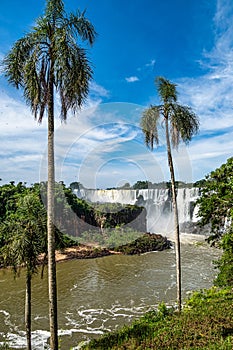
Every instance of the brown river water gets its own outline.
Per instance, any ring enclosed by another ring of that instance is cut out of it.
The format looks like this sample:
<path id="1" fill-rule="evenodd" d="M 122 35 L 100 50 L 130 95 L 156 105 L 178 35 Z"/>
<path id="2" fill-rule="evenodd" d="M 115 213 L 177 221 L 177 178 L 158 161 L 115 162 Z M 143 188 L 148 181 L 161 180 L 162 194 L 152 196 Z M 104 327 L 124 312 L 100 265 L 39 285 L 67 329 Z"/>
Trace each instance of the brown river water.
<path id="1" fill-rule="evenodd" d="M 155 252 L 134 256 L 117 255 L 94 259 L 68 261 L 57 264 L 59 320 L 59 333 L 61 350 L 78 349 L 82 343 L 107 332 L 118 328 L 141 316 L 146 311 L 155 308 L 162 301 L 174 306 L 176 295 L 175 255 L 174 249 L 160 252 Z M 24 271 L 22 271 L 20 277 L 15 279 L 11 270 L 0 270 L 0 344 L 6 340 L 13 349 L 25 349 L 24 314 Z M 210 287 L 216 272 L 212 263 L 220 255 L 219 251 L 206 245 L 202 246 L 186 243 L 182 245 L 182 292 L 184 299 L 190 291 Z M 49 339 L 47 281 L 47 272 L 42 281 L 39 274 L 33 278 L 32 311 L 32 329 L 33 349 L 40 350 L 46 349 Z"/>

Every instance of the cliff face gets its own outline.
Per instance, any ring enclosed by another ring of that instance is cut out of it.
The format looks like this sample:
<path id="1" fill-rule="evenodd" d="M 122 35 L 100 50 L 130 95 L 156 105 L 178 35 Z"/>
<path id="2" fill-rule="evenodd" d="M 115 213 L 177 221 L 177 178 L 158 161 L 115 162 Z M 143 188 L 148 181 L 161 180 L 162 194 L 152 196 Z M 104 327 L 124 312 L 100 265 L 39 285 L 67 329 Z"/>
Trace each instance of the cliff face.
<path id="1" fill-rule="evenodd" d="M 173 229 L 173 220 L 171 196 L 169 189 L 139 189 L 137 190 L 127 189 L 99 190 L 91 189 L 82 189 L 74 191 L 78 197 L 93 203 L 116 203 L 136 205 L 146 208 L 147 231 L 151 232 L 170 233 Z M 177 191 L 177 198 L 179 214 L 179 219 L 181 230 L 181 232 L 194 233 L 206 233 L 197 226 L 198 219 L 197 214 L 198 209 L 195 203 L 199 196 L 199 188 L 179 188 Z M 138 217 L 138 222 L 140 221 L 140 217 Z"/>

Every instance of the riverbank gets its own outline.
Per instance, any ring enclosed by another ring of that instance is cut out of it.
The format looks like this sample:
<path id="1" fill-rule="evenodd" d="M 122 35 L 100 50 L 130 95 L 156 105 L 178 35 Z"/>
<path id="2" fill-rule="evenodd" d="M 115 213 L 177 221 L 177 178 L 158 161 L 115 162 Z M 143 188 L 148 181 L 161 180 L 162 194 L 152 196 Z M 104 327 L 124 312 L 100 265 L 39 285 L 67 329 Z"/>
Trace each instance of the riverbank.
<path id="1" fill-rule="evenodd" d="M 91 244 L 82 244 L 75 246 L 69 247 L 59 251 L 56 251 L 56 261 L 59 262 L 75 259 L 81 259 L 96 258 L 119 254 L 133 255 L 140 254 L 153 251 L 161 251 L 166 249 L 170 249 L 175 241 L 174 235 L 169 235 L 166 237 L 161 234 L 150 233 L 146 233 L 142 235 L 142 236 L 130 243 L 118 246 L 112 249 L 103 247 L 93 243 Z M 193 234 L 185 233 L 181 233 L 180 238 L 181 243 L 184 244 L 205 245 L 207 236 L 205 235 Z"/>
<path id="2" fill-rule="evenodd" d="M 198 292 L 194 292 L 190 298 L 186 303 L 181 313 L 175 311 L 166 307 L 163 303 L 159 306 L 157 311 L 152 311 L 145 314 L 140 320 L 136 321 L 130 326 L 126 326 L 116 332 L 109 333 L 97 340 L 93 340 L 87 345 L 81 348 L 87 350 L 96 349 L 116 350 L 137 349 L 150 349 L 171 350 L 175 349 L 210 350 L 229 350 L 233 349 L 233 293 L 231 289 L 223 289 L 211 288 L 211 289 Z"/>
<path id="3" fill-rule="evenodd" d="M 149 233 L 145 233 L 134 241 L 127 244 L 121 245 L 116 247 L 108 248 L 99 246 L 94 244 L 84 245 L 79 245 L 71 247 L 65 248 L 62 250 L 56 251 L 56 262 L 61 262 L 74 259 L 86 259 L 103 257 L 111 255 L 121 254 L 130 255 L 142 254 L 147 252 L 156 251 L 160 251 L 171 248 L 171 242 L 165 237 L 159 234 Z"/>

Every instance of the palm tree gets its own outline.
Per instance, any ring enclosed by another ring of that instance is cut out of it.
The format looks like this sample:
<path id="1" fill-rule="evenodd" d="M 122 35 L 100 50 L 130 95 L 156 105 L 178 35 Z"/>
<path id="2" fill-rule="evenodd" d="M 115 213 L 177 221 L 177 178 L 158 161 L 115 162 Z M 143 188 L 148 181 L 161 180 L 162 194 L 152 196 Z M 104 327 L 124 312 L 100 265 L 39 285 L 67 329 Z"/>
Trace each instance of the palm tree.
<path id="1" fill-rule="evenodd" d="M 25 100 L 29 104 L 36 119 L 41 122 L 46 112 L 48 117 L 48 175 L 47 206 L 48 218 L 47 222 L 48 238 L 48 263 L 49 307 L 50 329 L 51 336 L 50 341 L 51 350 L 57 350 L 58 346 L 57 297 L 56 268 L 55 261 L 55 239 L 54 216 L 54 189 L 55 177 L 54 154 L 54 97 L 56 91 L 60 94 L 61 108 L 61 119 L 65 120 L 70 109 L 74 112 L 82 105 L 88 94 L 89 88 L 89 83 L 93 73 L 89 61 L 87 57 L 85 48 L 80 47 L 79 41 L 86 42 L 91 45 L 93 44 L 96 34 L 93 26 L 85 16 L 85 12 L 81 12 L 66 14 L 64 8 L 63 0 L 47 0 L 44 16 L 38 18 L 34 27 L 31 32 L 17 41 L 3 61 L 3 66 L 5 70 L 5 75 L 10 83 L 17 88 L 23 88 Z"/>
<path id="2" fill-rule="evenodd" d="M 15 276 L 20 274 L 21 267 L 26 267 L 25 305 L 25 326 L 27 342 L 27 350 L 31 350 L 31 283 L 33 274 L 37 273 L 38 267 L 38 257 L 40 253 L 46 252 L 47 248 L 46 239 L 46 213 L 45 209 L 37 196 L 33 194 L 28 194 L 18 200 L 16 211 L 7 218 L 1 226 L 1 231 L 5 232 L 9 232 L 9 236 L 5 245 L 1 250 L 1 253 L 5 266 L 12 266 Z"/>
<path id="3" fill-rule="evenodd" d="M 174 168 L 171 148 L 172 146 L 177 149 L 180 141 L 187 143 L 191 140 L 193 135 L 197 133 L 199 129 L 199 119 L 190 107 L 181 105 L 177 103 L 177 93 L 176 84 L 171 83 L 170 81 L 162 77 L 157 77 L 155 81 L 160 99 L 163 104 L 156 106 L 151 106 L 143 112 L 140 124 L 144 135 L 146 145 L 152 150 L 154 149 L 154 144 L 158 145 L 159 141 L 158 124 L 161 118 L 165 125 L 166 142 L 168 163 L 171 177 L 172 197 L 172 201 L 174 213 L 174 224 L 176 247 L 176 264 L 177 286 L 177 298 L 178 310 L 181 311 L 181 268 L 180 245 L 179 223 L 176 193 Z"/>

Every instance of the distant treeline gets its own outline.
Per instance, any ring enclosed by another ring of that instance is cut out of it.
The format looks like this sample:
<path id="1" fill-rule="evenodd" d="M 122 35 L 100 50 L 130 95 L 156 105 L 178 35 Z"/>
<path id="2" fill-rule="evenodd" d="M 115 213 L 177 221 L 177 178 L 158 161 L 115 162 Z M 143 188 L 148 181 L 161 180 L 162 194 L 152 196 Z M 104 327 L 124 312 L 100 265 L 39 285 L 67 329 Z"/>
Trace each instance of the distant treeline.
<path id="1" fill-rule="evenodd" d="M 105 189 L 108 190 L 116 189 L 120 190 L 121 189 L 127 190 L 146 189 L 170 189 L 171 187 L 171 182 L 169 181 L 165 181 L 157 183 L 153 183 L 149 181 L 137 181 L 135 184 L 131 185 L 127 181 L 124 185 L 117 187 L 109 187 Z M 176 188 L 185 188 L 202 187 L 203 183 L 205 182 L 205 180 L 201 180 L 193 183 L 187 183 L 180 181 L 176 181 Z M 72 182 L 69 187 L 73 190 L 78 190 L 86 188 L 79 182 Z"/>

